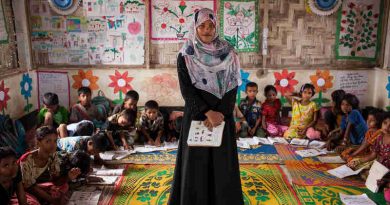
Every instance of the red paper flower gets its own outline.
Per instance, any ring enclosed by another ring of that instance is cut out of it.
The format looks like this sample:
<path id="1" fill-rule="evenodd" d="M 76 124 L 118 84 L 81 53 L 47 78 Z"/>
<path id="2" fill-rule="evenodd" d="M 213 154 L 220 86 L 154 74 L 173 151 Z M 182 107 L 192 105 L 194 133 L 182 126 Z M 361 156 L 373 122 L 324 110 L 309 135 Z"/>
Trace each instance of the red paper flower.
<path id="1" fill-rule="evenodd" d="M 286 93 L 292 93 L 294 90 L 294 86 L 298 84 L 298 81 L 294 79 L 295 75 L 295 72 L 288 73 L 287 69 L 283 69 L 281 73 L 277 72 L 274 72 L 275 81 L 274 85 L 279 92 L 283 95 Z"/>
<path id="2" fill-rule="evenodd" d="M 5 109 L 6 107 L 7 109 L 7 102 L 10 98 L 8 94 L 9 90 L 9 88 L 5 88 L 4 83 L 4 81 L 1 81 L 0 86 L 0 109 L 1 111 Z"/>
<path id="3" fill-rule="evenodd" d="M 109 77 L 112 81 L 109 85 L 109 87 L 114 87 L 114 93 L 116 93 L 119 91 L 123 92 L 121 93 L 126 93 L 127 91 L 132 90 L 132 86 L 129 84 L 133 79 L 133 77 L 128 77 L 128 71 L 127 71 L 122 74 L 120 74 L 116 69 L 115 74 L 116 75 L 109 75 Z"/>
<path id="4" fill-rule="evenodd" d="M 343 10 L 342 13 L 342 15 L 346 15 L 347 11 L 345 10 Z"/>
<path id="5" fill-rule="evenodd" d="M 180 6 L 186 6 L 186 4 L 184 0 L 182 0 L 179 5 Z"/>

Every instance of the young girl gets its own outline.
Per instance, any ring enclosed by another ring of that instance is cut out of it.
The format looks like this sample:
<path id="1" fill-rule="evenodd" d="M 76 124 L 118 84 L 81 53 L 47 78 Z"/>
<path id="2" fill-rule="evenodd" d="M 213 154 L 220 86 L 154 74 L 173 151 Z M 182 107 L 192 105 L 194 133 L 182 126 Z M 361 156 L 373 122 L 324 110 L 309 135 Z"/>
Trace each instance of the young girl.
<path id="1" fill-rule="evenodd" d="M 286 126 L 281 125 L 281 122 L 279 113 L 281 108 L 281 104 L 279 99 L 276 98 L 277 94 L 277 91 L 275 87 L 271 85 L 267 85 L 264 89 L 264 94 L 266 98 L 265 102 L 262 105 L 262 128 L 271 136 L 283 136 L 284 132 L 289 128 Z"/>
<path id="2" fill-rule="evenodd" d="M 369 112 L 369 113 L 367 117 L 367 122 L 368 130 L 365 135 L 364 141 L 363 142 L 358 148 L 354 147 L 347 148 L 341 155 L 348 163 L 352 158 L 354 158 L 360 155 L 366 155 L 371 152 L 371 148 L 374 144 L 378 136 L 381 132 L 377 130 L 381 127 L 380 126 L 379 119 L 378 118 L 382 111 L 378 109 L 374 109 Z"/>
<path id="3" fill-rule="evenodd" d="M 384 115 L 382 120 L 380 133 L 377 138 L 374 145 L 371 153 L 362 158 L 356 158 L 350 161 L 347 165 L 352 168 L 355 168 L 362 164 L 376 159 L 377 161 L 388 168 L 390 168 L 390 112 L 386 112 Z M 385 187 L 385 191 L 384 192 L 385 198 L 388 204 L 390 203 L 390 186 L 389 182 L 390 178 L 390 174 L 387 174 L 381 181 Z"/>
<path id="4" fill-rule="evenodd" d="M 302 98 L 299 100 L 293 99 L 292 96 L 286 96 L 292 106 L 292 119 L 289 127 L 284 134 L 284 137 L 288 139 L 297 138 L 304 138 L 306 137 L 310 139 L 318 139 L 321 137 L 321 133 L 313 128 L 317 120 L 318 113 L 318 109 L 316 103 L 309 100 L 315 95 L 315 87 L 311 84 L 307 83 L 302 86 L 298 95 Z"/>
<path id="5" fill-rule="evenodd" d="M 343 113 L 342 114 L 341 107 L 341 103 L 344 97 L 345 93 L 345 91 L 340 89 L 341 90 L 336 90 L 331 93 L 332 102 L 332 106 L 331 110 L 326 111 L 324 115 L 326 131 L 325 136 L 328 136 L 328 138 L 336 134 L 340 134 L 340 126 Z"/>
<path id="6" fill-rule="evenodd" d="M 64 204 L 65 200 L 64 196 L 68 188 L 67 181 L 75 179 L 80 173 L 80 169 L 76 168 L 71 169 L 65 177 L 60 177 L 60 163 L 56 152 L 57 146 L 57 133 L 55 129 L 47 126 L 43 126 L 37 130 L 36 136 L 38 149 L 24 154 L 19 160 L 22 172 L 22 179 L 24 187 L 27 191 L 36 197 L 42 202 L 53 204 Z"/>
<path id="7" fill-rule="evenodd" d="M 17 163 L 17 157 L 15 152 L 9 147 L 0 147 L 0 202 L 3 204 L 9 204 L 15 192 L 18 198 L 12 201 L 16 202 L 13 204 L 17 204 L 23 205 L 27 204 L 26 194 L 25 194 L 22 182 L 20 169 Z"/>
<path id="8" fill-rule="evenodd" d="M 364 138 L 364 136 L 368 129 L 366 123 L 359 110 L 359 100 L 355 95 L 351 94 L 346 94 L 343 99 L 341 105 L 341 109 L 344 114 L 342 118 L 341 127 L 341 136 L 335 136 L 329 139 L 326 146 L 329 151 L 335 148 L 337 152 L 341 152 L 349 145 L 360 145 Z"/>

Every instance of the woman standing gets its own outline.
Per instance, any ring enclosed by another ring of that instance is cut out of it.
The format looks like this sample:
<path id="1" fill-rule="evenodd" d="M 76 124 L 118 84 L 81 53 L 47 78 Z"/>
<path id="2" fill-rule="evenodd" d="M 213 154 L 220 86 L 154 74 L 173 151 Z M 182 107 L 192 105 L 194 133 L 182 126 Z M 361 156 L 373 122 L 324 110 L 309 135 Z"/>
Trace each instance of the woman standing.
<path id="1" fill-rule="evenodd" d="M 228 204 L 237 205 L 243 204 L 237 149 L 235 138 L 235 125 L 233 116 L 237 87 L 241 84 L 240 67 L 238 57 L 233 48 L 225 41 L 218 38 L 218 23 L 212 10 L 205 8 L 195 12 L 189 38 L 179 53 L 177 66 L 181 92 L 185 101 L 185 108 L 181 135 L 175 170 L 174 180 L 169 201 L 169 205 L 199 205 L 224 205 Z M 187 140 L 192 120 L 202 121 L 210 129 L 219 125 L 225 121 L 221 147 L 188 147 Z"/>

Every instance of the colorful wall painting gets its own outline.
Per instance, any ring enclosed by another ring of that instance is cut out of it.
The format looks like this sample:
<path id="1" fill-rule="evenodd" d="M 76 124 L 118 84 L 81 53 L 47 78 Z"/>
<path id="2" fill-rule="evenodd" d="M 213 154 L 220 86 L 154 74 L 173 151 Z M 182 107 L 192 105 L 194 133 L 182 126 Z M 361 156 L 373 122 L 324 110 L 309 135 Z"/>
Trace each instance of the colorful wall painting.
<path id="1" fill-rule="evenodd" d="M 78 89 L 81 87 L 88 87 L 92 90 L 96 90 L 100 88 L 99 87 L 97 84 L 97 82 L 99 78 L 98 76 L 94 76 L 92 70 L 87 70 L 85 73 L 83 70 L 79 70 L 77 75 L 72 75 L 74 82 L 72 85 L 72 88 L 77 89 Z"/>
<path id="2" fill-rule="evenodd" d="M 280 92 L 281 96 L 281 103 L 283 107 L 287 100 L 285 97 L 286 94 L 290 94 L 293 93 L 295 88 L 294 88 L 298 83 L 298 82 L 295 78 L 294 80 L 295 74 L 295 72 L 291 72 L 289 73 L 287 69 L 283 69 L 282 72 L 274 72 L 275 81 L 274 85 L 278 92 Z"/>
<path id="3" fill-rule="evenodd" d="M 107 86 L 114 88 L 114 94 L 118 93 L 119 91 L 119 99 L 117 99 L 113 100 L 114 104 L 119 104 L 123 103 L 123 95 L 125 95 L 128 91 L 133 89 L 130 83 L 134 78 L 128 76 L 128 71 L 124 72 L 121 74 L 119 71 L 115 70 L 115 74 L 113 75 L 109 75 L 110 80 L 111 78 L 111 83 Z"/>
<path id="4" fill-rule="evenodd" d="M 318 94 L 319 97 L 312 100 L 315 102 L 321 107 L 322 105 L 322 103 L 326 103 L 330 102 L 330 100 L 326 98 L 323 98 L 323 93 L 327 92 L 327 90 L 331 89 L 333 86 L 332 80 L 335 78 L 331 75 L 329 70 L 324 70 L 322 71 L 318 69 L 314 75 L 310 75 L 310 79 L 312 84 L 314 85 L 315 89 Z"/>
<path id="5" fill-rule="evenodd" d="M 8 95 L 9 89 L 10 88 L 5 87 L 4 82 L 4 81 L 3 79 L 0 83 L 0 110 L 1 110 L 3 115 L 5 115 L 5 109 L 7 109 L 8 100 L 10 100 L 10 96 Z"/>
<path id="6" fill-rule="evenodd" d="M 19 84 L 20 86 L 20 92 L 22 96 L 23 96 L 26 101 L 26 105 L 24 107 L 24 112 L 29 113 L 33 106 L 33 103 L 32 105 L 30 101 L 29 103 L 29 98 L 31 98 L 32 94 L 33 87 L 32 86 L 32 79 L 29 74 L 30 73 L 24 73 L 26 74 L 22 74 L 22 79 Z"/>

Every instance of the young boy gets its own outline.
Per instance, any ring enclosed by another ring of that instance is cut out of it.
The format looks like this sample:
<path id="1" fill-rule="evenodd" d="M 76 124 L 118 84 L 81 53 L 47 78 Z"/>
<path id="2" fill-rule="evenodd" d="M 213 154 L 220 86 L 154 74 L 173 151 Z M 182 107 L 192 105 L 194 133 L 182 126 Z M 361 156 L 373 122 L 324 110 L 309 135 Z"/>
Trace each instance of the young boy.
<path id="1" fill-rule="evenodd" d="M 257 84 L 253 82 L 249 82 L 246 86 L 246 90 L 245 92 L 247 96 L 246 98 L 241 100 L 241 102 L 239 106 L 240 110 L 245 117 L 245 120 L 242 124 L 240 132 L 240 137 L 250 137 L 254 136 L 261 137 L 266 137 L 266 135 L 264 131 L 261 127 L 261 102 L 256 99 L 256 96 L 258 92 L 258 86 Z"/>
<path id="2" fill-rule="evenodd" d="M 157 102 L 153 100 L 152 100 L 145 102 L 145 109 L 141 116 L 140 123 L 142 137 L 141 135 L 141 141 L 146 142 L 150 145 L 160 146 L 162 141 L 163 141 L 162 136 L 164 132 L 164 120 L 162 115 L 159 111 L 159 106 Z"/>
<path id="3" fill-rule="evenodd" d="M 139 98 L 139 94 L 135 90 L 131 90 L 126 93 L 123 103 L 116 106 L 115 107 L 111 115 L 117 114 L 126 109 L 130 109 L 136 111 L 137 111 L 137 105 Z"/>
<path id="4" fill-rule="evenodd" d="M 68 119 L 69 113 L 67 109 L 62 106 L 59 105 L 59 100 L 57 94 L 48 92 L 50 93 L 45 93 L 43 97 L 43 103 L 44 107 L 42 108 L 38 114 L 38 125 L 45 125 L 49 126 L 58 127 L 62 124 L 64 124 L 68 123 Z"/>
<path id="5" fill-rule="evenodd" d="M 58 133 L 60 138 L 64 138 L 70 136 L 91 136 L 94 134 L 95 128 L 93 122 L 88 120 L 83 120 L 81 121 L 76 123 L 68 124 L 70 125 L 61 124 L 60 126 L 57 130 Z"/>
<path id="6" fill-rule="evenodd" d="M 78 89 L 78 97 L 79 103 L 74 105 L 71 109 L 69 121 L 70 123 L 74 123 L 79 122 L 83 120 L 88 120 L 94 122 L 94 124 L 99 122 L 97 121 L 105 121 L 104 116 L 101 115 L 98 110 L 96 106 L 91 103 L 91 98 L 92 92 L 90 88 L 88 87 L 82 87 Z"/>
<path id="7" fill-rule="evenodd" d="M 117 150 L 117 144 L 122 144 L 124 147 L 124 149 L 129 149 L 134 142 L 135 123 L 136 119 L 137 112 L 135 110 L 129 109 L 125 109 L 119 113 L 113 115 L 108 118 L 106 123 L 104 127 L 106 130 L 107 135 L 110 142 L 114 149 Z M 114 143 L 119 140 L 120 138 L 120 142 Z"/>
<path id="8" fill-rule="evenodd" d="M 22 177 L 20 169 L 17 163 L 17 157 L 15 152 L 9 147 L 0 147 L 0 200 L 1 204 L 9 204 L 14 193 L 16 192 L 18 204 L 27 205 L 27 201 L 25 192 L 23 186 L 22 181 Z"/>

